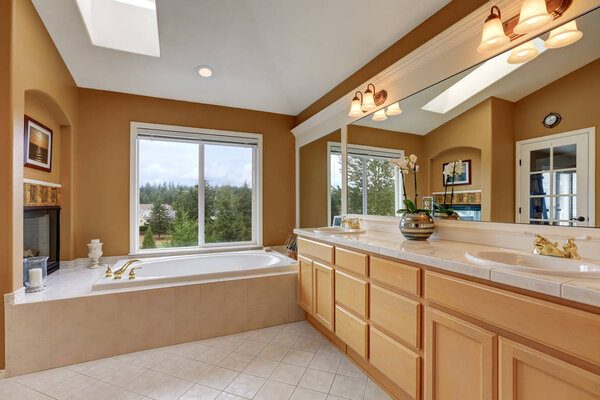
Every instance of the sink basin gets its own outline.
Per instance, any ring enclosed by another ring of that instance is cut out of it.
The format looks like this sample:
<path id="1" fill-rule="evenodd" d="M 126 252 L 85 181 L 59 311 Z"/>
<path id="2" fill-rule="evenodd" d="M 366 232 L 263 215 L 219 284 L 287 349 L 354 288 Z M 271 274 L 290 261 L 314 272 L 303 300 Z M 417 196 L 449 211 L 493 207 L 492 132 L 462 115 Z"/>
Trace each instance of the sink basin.
<path id="1" fill-rule="evenodd" d="M 483 250 L 479 251 L 467 252 L 466 256 L 468 260 L 481 265 L 498 268 L 505 268 L 549 275 L 580 277 L 600 277 L 600 264 L 583 259 L 575 260 L 510 251 Z"/>
<path id="2" fill-rule="evenodd" d="M 315 229 L 314 232 L 320 234 L 349 234 L 364 233 L 365 231 L 366 230 L 357 229 L 353 229 L 342 227 L 337 226 L 335 227 L 324 227 Z"/>

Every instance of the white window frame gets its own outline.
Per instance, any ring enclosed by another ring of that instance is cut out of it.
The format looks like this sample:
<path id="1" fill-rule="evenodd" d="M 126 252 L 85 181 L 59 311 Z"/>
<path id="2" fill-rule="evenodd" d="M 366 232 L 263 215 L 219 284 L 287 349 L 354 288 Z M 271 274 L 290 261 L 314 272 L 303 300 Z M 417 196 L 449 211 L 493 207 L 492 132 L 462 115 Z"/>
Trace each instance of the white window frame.
<path id="1" fill-rule="evenodd" d="M 263 247 L 263 141 L 262 134 L 246 132 L 227 131 L 139 122 L 130 122 L 130 220 L 129 224 L 130 236 L 130 255 L 167 254 L 183 254 L 198 253 L 222 249 L 233 250 L 252 247 Z M 192 142 L 199 144 L 199 158 L 198 199 L 199 205 L 198 214 L 199 246 L 151 249 L 140 249 L 138 212 L 139 198 L 139 151 L 138 132 L 143 131 L 158 131 L 165 141 L 170 135 L 183 141 L 187 138 Z M 252 240 L 243 242 L 217 243 L 204 244 L 204 206 L 203 202 L 204 154 L 202 143 L 197 142 L 203 137 L 211 137 L 231 140 L 238 139 L 242 142 L 244 138 L 257 141 L 253 153 L 252 212 Z"/>
<path id="2" fill-rule="evenodd" d="M 346 157 L 359 153 L 370 156 L 374 158 L 387 159 L 396 159 L 404 157 L 404 150 L 369 146 L 348 144 Z M 335 150 L 343 155 L 341 151 L 341 143 L 337 142 L 327 142 L 327 195 L 328 221 L 330 225 L 332 219 L 331 210 L 331 193 L 330 189 L 331 159 L 331 153 Z M 395 210 L 402 208 L 403 195 L 402 192 L 402 181 L 403 177 L 396 169 L 395 174 Z M 366 187 L 363 193 L 363 214 L 356 214 L 367 216 L 367 196 Z M 347 178 L 342 177 L 342 181 L 346 181 L 347 186 Z M 363 174 L 366 172 L 363 169 Z"/>

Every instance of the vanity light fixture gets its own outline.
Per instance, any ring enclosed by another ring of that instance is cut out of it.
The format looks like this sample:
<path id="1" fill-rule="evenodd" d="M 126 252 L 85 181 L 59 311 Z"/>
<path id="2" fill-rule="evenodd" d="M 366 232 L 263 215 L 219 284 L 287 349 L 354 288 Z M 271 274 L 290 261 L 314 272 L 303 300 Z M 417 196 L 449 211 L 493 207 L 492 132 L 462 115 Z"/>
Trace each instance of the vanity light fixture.
<path id="1" fill-rule="evenodd" d="M 476 50 L 481 53 L 485 53 L 492 52 L 499 49 L 511 41 L 505 33 L 501 18 L 501 13 L 499 7 L 493 6 L 491 9 L 490 14 L 486 19 L 484 24 L 481 42 Z"/>
<path id="2" fill-rule="evenodd" d="M 545 0 L 522 0 L 521 6 L 521 10 L 518 23 L 514 28 L 514 32 L 518 34 L 527 34 L 545 25 L 553 20 L 553 18 L 548 12 Z"/>
<path id="3" fill-rule="evenodd" d="M 380 109 L 373 114 L 372 120 L 377 121 L 383 121 L 387 119 L 385 109 Z"/>
<path id="4" fill-rule="evenodd" d="M 357 91 L 351 103 L 351 108 L 349 114 L 348 112 L 348 116 L 353 117 L 355 117 L 362 116 L 363 112 L 362 107 L 362 100 L 363 96 L 361 91 Z M 360 99 L 359 97 L 360 94 Z"/>
<path id="5" fill-rule="evenodd" d="M 384 90 L 376 91 L 374 84 L 369 83 L 366 90 L 364 94 L 359 91 L 356 92 L 351 104 L 351 108 L 348 115 L 353 117 L 361 116 L 365 112 L 371 111 L 380 106 L 384 104 L 387 98 L 387 92 Z"/>
<path id="6" fill-rule="evenodd" d="M 559 48 L 567 46 L 574 43 L 579 40 L 583 36 L 582 32 L 578 30 L 577 25 L 575 20 L 573 20 L 556 28 L 551 31 L 548 39 L 544 43 L 544 47 L 552 49 Z"/>
<path id="7" fill-rule="evenodd" d="M 398 102 L 396 102 L 387 107 L 385 114 L 386 114 L 389 116 L 393 116 L 398 115 L 402 113 L 402 111 L 400 107 Z"/>
<path id="8" fill-rule="evenodd" d="M 510 64 L 521 64 L 532 60 L 538 56 L 539 52 L 534 46 L 533 41 L 528 41 L 516 47 L 511 51 L 511 54 L 506 61 Z"/>

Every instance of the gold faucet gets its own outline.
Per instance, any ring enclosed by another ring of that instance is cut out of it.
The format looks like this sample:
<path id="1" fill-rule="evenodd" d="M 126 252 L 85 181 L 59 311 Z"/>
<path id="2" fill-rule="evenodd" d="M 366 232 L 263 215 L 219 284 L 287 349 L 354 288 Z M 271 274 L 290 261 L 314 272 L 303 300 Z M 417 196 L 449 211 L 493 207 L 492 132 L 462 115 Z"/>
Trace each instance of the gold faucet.
<path id="1" fill-rule="evenodd" d="M 541 235 L 535 234 L 534 247 L 533 253 L 535 254 L 544 255 L 562 258 L 577 259 L 581 259 L 577 252 L 577 247 L 575 243 L 573 238 L 568 239 L 564 246 L 562 250 L 558 248 L 558 242 L 552 242 L 546 238 L 542 237 Z"/>
<path id="2" fill-rule="evenodd" d="M 360 229 L 360 218 L 348 218 L 344 217 L 341 221 L 341 223 L 346 223 L 350 229 Z"/>
<path id="3" fill-rule="evenodd" d="M 126 270 L 130 265 L 134 263 L 139 262 L 141 263 L 142 261 L 138 259 L 128 260 L 119 270 L 114 271 L 114 279 L 121 279 Z"/>

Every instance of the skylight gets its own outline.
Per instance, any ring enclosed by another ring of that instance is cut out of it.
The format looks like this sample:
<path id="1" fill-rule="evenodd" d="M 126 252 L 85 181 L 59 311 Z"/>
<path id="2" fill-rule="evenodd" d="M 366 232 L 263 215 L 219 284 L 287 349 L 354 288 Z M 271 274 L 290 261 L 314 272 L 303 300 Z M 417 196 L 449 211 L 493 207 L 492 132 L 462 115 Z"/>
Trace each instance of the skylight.
<path id="1" fill-rule="evenodd" d="M 422 107 L 423 110 L 444 114 L 448 112 L 519 68 L 527 63 L 517 64 L 509 64 L 507 61 L 511 53 L 510 50 L 485 62 Z M 534 46 L 541 54 L 547 50 L 544 46 L 544 40 L 537 38 L 533 40 Z"/>
<path id="2" fill-rule="evenodd" d="M 160 51 L 156 7 L 155 0 L 76 0 L 92 43 L 97 46 L 139 54 L 151 56 L 160 57 Z"/>

